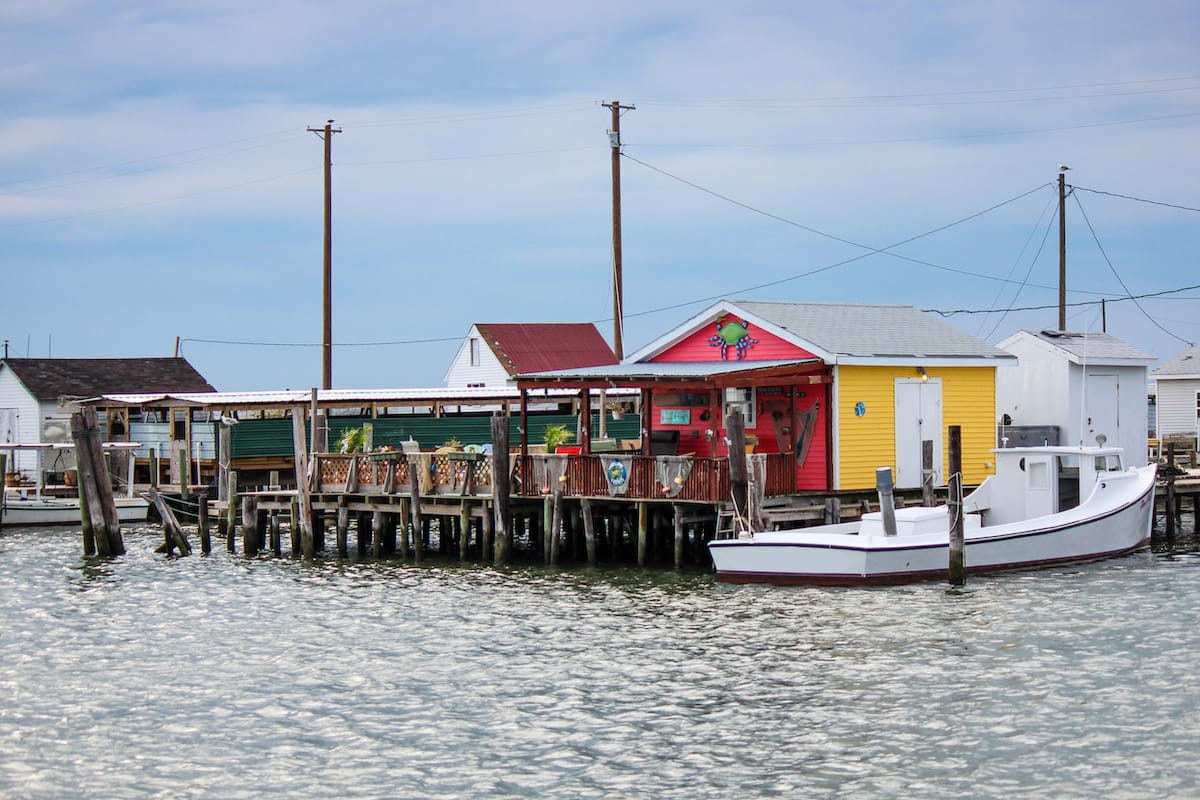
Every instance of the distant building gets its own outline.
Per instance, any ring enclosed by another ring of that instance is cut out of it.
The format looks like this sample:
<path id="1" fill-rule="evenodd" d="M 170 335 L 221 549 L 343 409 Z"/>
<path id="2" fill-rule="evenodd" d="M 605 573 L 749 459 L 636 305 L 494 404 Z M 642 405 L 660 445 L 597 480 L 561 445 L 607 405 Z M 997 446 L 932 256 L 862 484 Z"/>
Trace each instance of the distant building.
<path id="1" fill-rule="evenodd" d="M 1156 384 L 1156 433 L 1160 439 L 1183 436 L 1196 437 L 1200 428 L 1200 346 L 1192 346 L 1150 373 Z"/>
<path id="2" fill-rule="evenodd" d="M 1019 357 L 1019 367 L 1001 372 L 997 380 L 997 401 L 998 425 L 1017 428 L 1009 433 L 1009 446 L 1015 444 L 1021 429 L 1049 427 L 1057 429 L 1058 444 L 1095 446 L 1101 436 L 1107 445 L 1122 447 L 1127 465 L 1143 465 L 1147 459 L 1147 371 L 1157 358 L 1106 333 L 1045 331 L 1020 331 L 999 343 L 998 347 Z"/>
<path id="3" fill-rule="evenodd" d="M 475 323 L 469 331 L 445 376 L 445 385 L 450 388 L 516 386 L 514 375 L 524 373 L 614 364 L 618 360 L 593 323 Z"/>
<path id="4" fill-rule="evenodd" d="M 211 392 L 215 390 L 185 358 L 114 358 L 92 359 L 55 358 L 10 358 L 0 360 L 0 441 L 29 443 L 69 441 L 70 416 L 77 408 L 75 401 L 115 393 L 168 392 Z M 107 438 L 121 440 L 127 436 L 129 419 L 120 415 L 109 415 Z M 35 455 L 27 453 L 18 456 L 27 460 L 12 465 L 17 469 L 34 469 Z M 113 429 L 113 425 L 121 426 L 119 433 Z"/>
<path id="5" fill-rule="evenodd" d="M 761 454 L 796 453 L 795 490 L 874 487 L 877 467 L 894 466 L 897 487 L 920 487 L 924 448 L 930 446 L 935 483 L 946 483 L 948 426 L 960 426 L 965 481 L 977 484 L 993 472 L 996 373 L 1016 363 L 1014 356 L 911 306 L 723 300 L 669 330 L 615 366 L 522 374 L 522 386 L 569 386 L 598 390 L 607 387 L 635 387 L 643 391 L 643 418 L 653 454 L 689 454 L 697 458 L 721 458 L 729 454 L 725 422 L 736 409 L 742 415 L 747 443 Z"/>

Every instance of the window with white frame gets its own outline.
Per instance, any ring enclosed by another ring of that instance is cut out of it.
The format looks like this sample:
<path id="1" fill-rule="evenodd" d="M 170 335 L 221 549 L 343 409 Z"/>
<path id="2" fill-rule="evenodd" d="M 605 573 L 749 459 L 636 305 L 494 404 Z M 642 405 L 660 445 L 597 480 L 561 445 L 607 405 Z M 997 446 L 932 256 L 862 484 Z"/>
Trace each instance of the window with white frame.
<path id="1" fill-rule="evenodd" d="M 723 419 L 727 419 L 734 410 L 741 411 L 745 428 L 754 428 L 756 423 L 755 416 L 756 405 L 755 400 L 755 389 L 751 387 L 727 387 L 724 392 Z"/>
<path id="2" fill-rule="evenodd" d="M 480 343 L 478 337 L 473 337 L 469 339 L 470 361 L 470 366 L 480 366 Z"/>

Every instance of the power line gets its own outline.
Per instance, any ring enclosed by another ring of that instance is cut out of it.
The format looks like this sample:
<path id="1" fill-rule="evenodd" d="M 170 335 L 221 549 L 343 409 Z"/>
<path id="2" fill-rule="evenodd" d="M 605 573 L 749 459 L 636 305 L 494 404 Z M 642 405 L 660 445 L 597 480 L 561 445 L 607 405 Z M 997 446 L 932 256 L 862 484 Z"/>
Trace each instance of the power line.
<path id="1" fill-rule="evenodd" d="M 1194 80 L 1200 80 L 1200 75 L 1191 75 L 1152 79 L 1142 79 L 1126 81 L 1090 83 L 1035 87 L 968 90 L 945 92 L 882 95 L 820 96 L 812 98 L 799 98 L 771 101 L 756 99 L 740 100 L 690 101 L 643 101 L 651 104 L 670 105 L 707 105 L 724 103 L 783 102 L 803 102 L 815 100 L 827 101 L 834 100 L 868 100 L 968 96 L 972 95 L 1056 91 L 1167 83 Z"/>
<path id="2" fill-rule="evenodd" d="M 1087 215 L 1077 194 L 1072 193 L 1083 218 L 1102 256 L 1120 285 L 1141 313 L 1153 324 L 1163 332 L 1179 341 L 1191 346 L 1193 342 L 1188 341 L 1168 330 L 1155 319 L 1138 303 L 1113 265 L 1102 245 Z"/>
<path id="3" fill-rule="evenodd" d="M 997 309 L 963 309 L 945 310 L 930 308 L 922 309 L 923 312 L 937 314 L 944 317 L 960 315 L 1007 313 L 1013 311 L 1036 311 L 1058 308 L 1058 303 L 1045 305 L 1020 307 L 1015 307 L 1003 310 Z M 1159 298 L 1169 295 L 1200 288 L 1200 284 L 1196 284 L 1179 288 L 1150 293 L 1104 298 L 1103 302 L 1114 303 L 1132 300 Z M 1068 307 L 1075 307 L 1099 305 L 1103 300 L 1089 300 L 1067 303 Z M 1165 298 L 1169 299 L 1199 299 L 1197 298 Z"/>
<path id="4" fill-rule="evenodd" d="M 623 152 L 622 156 L 663 175 L 723 201 L 768 218 L 832 240 L 866 250 L 867 253 L 811 271 L 741 290 L 752 291 L 808 276 L 856 261 L 871 255 L 881 254 L 940 270 L 967 276 L 1008 283 L 1006 279 L 945 266 L 893 252 L 894 248 L 947 229 L 990 212 L 1043 189 L 1050 184 L 1042 184 L 1007 200 L 964 218 L 882 248 L 877 248 L 837 236 L 752 206 L 695 183 L 629 155 Z M 690 301 L 669 308 L 691 305 L 698 301 Z M 1034 284 L 1029 284 L 1039 288 L 1053 288 Z"/>
<path id="5" fill-rule="evenodd" d="M 37 225 L 66 221 L 139 208 L 196 197 L 251 185 L 279 180 L 318 170 L 317 166 L 296 171 L 263 177 L 202 190 L 195 192 L 120 206 L 107 208 L 65 216 L 0 224 L 0 229 Z"/>
<path id="6" fill-rule="evenodd" d="M 231 145 L 289 134 L 298 134 L 295 128 L 286 129 L 228 141 L 223 143 L 208 145 L 120 162 L 113 164 L 85 168 L 31 178 L 0 182 L 0 187 L 53 179 L 94 172 L 117 169 L 148 162 L 158 161 L 183 155 L 226 147 Z M 217 153 L 213 157 L 223 154 Z M 242 150 L 232 152 L 242 152 Z"/>
<path id="7" fill-rule="evenodd" d="M 1200 212 L 1200 208 L 1196 208 L 1175 204 L 1145 199 L 1122 194 L 1086 188 L 1086 187 L 1073 186 L 1074 189 L 1082 191 L 1145 203 L 1155 205 L 1183 210 L 1195 212 Z"/>
<path id="8" fill-rule="evenodd" d="M 747 143 L 722 145 L 679 143 L 630 143 L 630 147 L 659 147 L 709 149 L 754 149 L 847 146 L 861 146 L 979 139 L 1059 132 L 1172 120 L 1200 116 L 1200 112 L 1189 112 L 1180 114 L 1074 125 L 1012 130 L 996 132 L 968 133 L 939 136 L 910 137 L 890 139 L 837 140 L 793 143 L 773 143 L 755 144 Z"/>

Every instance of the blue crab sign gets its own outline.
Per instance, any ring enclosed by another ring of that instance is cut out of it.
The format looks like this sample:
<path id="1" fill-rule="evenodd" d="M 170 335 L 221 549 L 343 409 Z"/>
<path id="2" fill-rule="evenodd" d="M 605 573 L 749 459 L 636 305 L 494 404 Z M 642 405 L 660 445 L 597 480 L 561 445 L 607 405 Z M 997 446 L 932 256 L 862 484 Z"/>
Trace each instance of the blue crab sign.
<path id="1" fill-rule="evenodd" d="M 709 346 L 720 347 L 721 360 L 728 360 L 728 350 L 734 349 L 736 360 L 744 360 L 748 350 L 759 342 L 748 335 L 748 322 L 730 314 L 723 314 L 715 322 L 717 333 L 708 339 Z"/>

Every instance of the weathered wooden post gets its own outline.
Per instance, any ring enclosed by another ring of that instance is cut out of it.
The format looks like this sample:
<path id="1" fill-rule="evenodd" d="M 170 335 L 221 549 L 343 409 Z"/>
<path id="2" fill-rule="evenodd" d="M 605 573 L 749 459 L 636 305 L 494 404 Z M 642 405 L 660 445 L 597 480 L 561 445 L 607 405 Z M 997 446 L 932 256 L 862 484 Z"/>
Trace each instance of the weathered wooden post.
<path id="1" fill-rule="evenodd" d="M 343 496 L 338 504 L 336 511 L 336 540 L 339 557 L 346 558 L 348 554 L 348 532 L 350 513 L 348 508 L 345 503 L 345 497 Z"/>
<path id="2" fill-rule="evenodd" d="M 594 520 L 590 500 L 585 498 L 581 500 L 581 512 L 583 523 L 587 560 L 588 566 L 595 566 L 597 562 L 595 529 L 594 528 Z"/>
<path id="3" fill-rule="evenodd" d="M 300 406 L 292 406 L 291 411 L 293 427 L 293 442 L 298 519 L 296 527 L 300 529 L 301 549 L 304 557 L 312 558 L 315 554 L 315 542 L 312 522 L 313 512 L 310 492 L 311 488 L 309 477 L 309 462 L 304 423 L 304 408 Z"/>
<path id="4" fill-rule="evenodd" d="M 149 486 L 156 488 L 158 487 L 160 472 L 157 450 L 152 446 L 148 451 Z"/>
<path id="5" fill-rule="evenodd" d="M 79 473 L 77 467 L 77 494 L 80 500 L 81 520 L 84 554 L 89 556 L 97 554 L 95 534 L 95 528 L 91 519 L 90 504 L 86 494 L 86 483 L 78 478 Z"/>
<path id="6" fill-rule="evenodd" d="M 0 480 L 2 480 L 7 473 L 7 453 L 0 453 Z M 5 501 L 5 496 L 0 488 L 0 531 L 3 527 L 3 508 Z"/>
<path id="7" fill-rule="evenodd" d="M 228 474 L 228 484 L 225 491 L 226 502 L 225 515 L 225 531 L 227 551 L 231 553 L 235 552 L 236 520 L 238 476 L 236 471 L 230 470 Z"/>
<path id="8" fill-rule="evenodd" d="M 684 531 L 684 508 L 682 504 L 677 503 L 673 504 L 674 518 L 674 564 L 676 569 L 681 568 L 683 563 L 684 547 L 685 538 Z M 743 465 L 744 463 L 744 448 L 743 450 Z"/>
<path id="9" fill-rule="evenodd" d="M 1167 442 L 1167 462 L 1165 466 L 1166 478 L 1166 489 L 1164 503 L 1164 515 L 1165 533 L 1168 544 L 1173 546 L 1176 538 L 1176 494 L 1175 477 L 1176 463 L 1175 442 Z"/>
<path id="10" fill-rule="evenodd" d="M 174 547 L 178 547 L 181 557 L 191 554 L 191 547 L 183 530 L 172 511 L 156 488 L 150 487 L 147 493 L 158 512 L 163 525 L 164 537 L 163 551 L 169 556 L 173 551 Z"/>
<path id="11" fill-rule="evenodd" d="M 289 521 L 290 551 L 292 556 L 295 557 L 301 554 L 302 547 L 301 540 L 301 518 L 299 508 L 298 500 L 294 497 L 289 504 Z"/>
<path id="12" fill-rule="evenodd" d="M 731 497 L 737 517 L 747 525 L 751 524 L 748 514 L 748 481 L 746 453 L 744 419 L 740 411 L 735 410 L 726 418 L 726 428 L 728 436 L 728 451 Z"/>
<path id="13" fill-rule="evenodd" d="M 547 494 L 543 499 L 543 553 L 544 563 L 551 564 L 552 535 L 553 525 L 554 503 L 552 494 Z"/>
<path id="14" fill-rule="evenodd" d="M 87 484 L 81 492 L 81 502 L 86 495 L 97 551 L 100 556 L 122 555 L 125 551 L 111 487 L 101 448 L 99 430 L 95 408 L 87 407 L 83 411 L 74 413 L 71 418 L 71 433 L 76 446 L 77 468 L 80 485 Z"/>
<path id="15" fill-rule="evenodd" d="M 951 585 L 960 587 L 965 584 L 965 547 L 964 534 L 961 450 L 961 426 L 953 425 L 948 428 L 948 447 L 950 476 L 949 489 L 948 512 L 950 516 L 949 577 Z"/>
<path id="16" fill-rule="evenodd" d="M 357 545 L 357 552 L 360 558 L 368 553 L 371 549 L 373 537 L 372 522 L 372 512 L 360 511 L 355 514 L 355 518 Z"/>
<path id="17" fill-rule="evenodd" d="M 491 503 L 485 502 L 483 505 L 481 561 L 485 562 L 494 551 L 494 513 Z"/>
<path id="18" fill-rule="evenodd" d="M 647 562 L 647 555 L 649 536 L 649 504 L 645 502 L 639 502 L 637 505 L 638 512 L 637 547 L 637 562 L 638 566 L 645 566 Z"/>
<path id="19" fill-rule="evenodd" d="M 934 507 L 934 479 L 933 456 L 933 440 L 922 440 L 922 504 L 926 507 Z"/>
<path id="20" fill-rule="evenodd" d="M 421 511 L 421 497 L 419 479 L 419 474 L 422 464 L 421 456 L 417 453 L 406 455 L 409 471 L 410 505 L 412 532 L 412 548 L 414 559 L 418 564 L 422 562 L 424 554 L 424 546 L 423 523 Z"/>
<path id="21" fill-rule="evenodd" d="M 206 495 L 198 498 L 197 515 L 197 521 L 198 533 L 201 544 L 201 550 L 202 554 L 207 555 L 211 553 L 211 527 L 209 517 L 208 497 Z"/>
<path id="22" fill-rule="evenodd" d="M 388 527 L 389 515 L 381 511 L 377 511 L 372 513 L 372 521 L 371 528 L 372 534 L 371 551 L 375 558 L 379 558 L 383 556 L 385 552 L 385 546 L 384 539 Z"/>
<path id="23" fill-rule="evenodd" d="M 466 561 L 468 557 L 470 532 L 471 528 L 470 505 L 466 500 L 462 500 L 460 505 L 459 528 L 459 555 L 460 561 Z"/>
<path id="24" fill-rule="evenodd" d="M 278 510 L 271 510 L 269 516 L 269 531 L 270 547 L 273 554 L 278 557 L 282 555 L 281 540 L 281 529 L 280 514 Z"/>
<path id="25" fill-rule="evenodd" d="M 400 503 L 400 509 L 397 520 L 399 528 L 399 540 L 398 544 L 400 557 L 407 559 L 409 554 L 411 540 L 409 527 L 410 523 L 410 510 L 411 502 L 409 498 L 401 498 Z"/>
<path id="26" fill-rule="evenodd" d="M 508 418 L 499 414 L 492 417 L 491 424 L 491 434 L 493 449 L 493 492 L 495 531 L 495 544 L 494 563 L 498 566 L 506 565 L 510 560 L 512 542 L 510 526 L 510 480 L 511 468 L 509 458 L 509 435 Z"/>
<path id="27" fill-rule="evenodd" d="M 243 549 L 244 555 L 249 556 L 256 555 L 260 548 L 260 539 L 258 527 L 257 497 L 248 493 L 241 498 L 241 510 Z"/>

